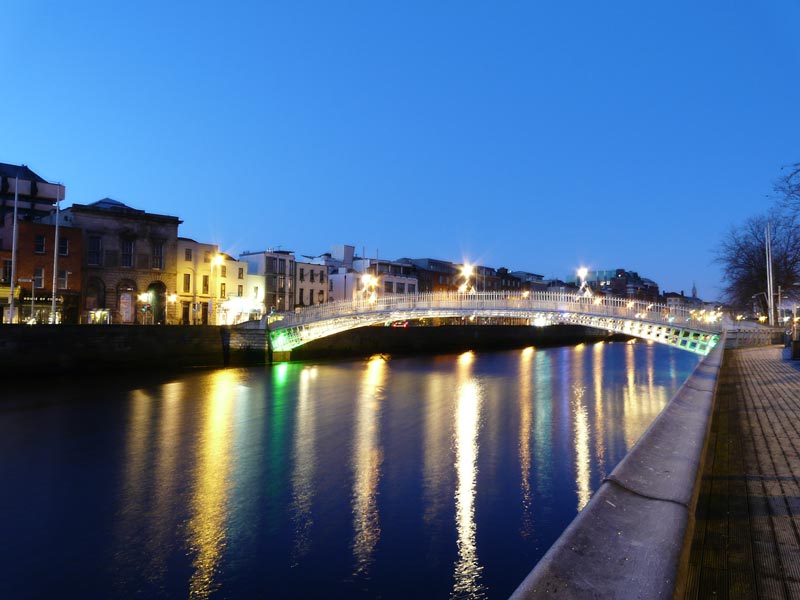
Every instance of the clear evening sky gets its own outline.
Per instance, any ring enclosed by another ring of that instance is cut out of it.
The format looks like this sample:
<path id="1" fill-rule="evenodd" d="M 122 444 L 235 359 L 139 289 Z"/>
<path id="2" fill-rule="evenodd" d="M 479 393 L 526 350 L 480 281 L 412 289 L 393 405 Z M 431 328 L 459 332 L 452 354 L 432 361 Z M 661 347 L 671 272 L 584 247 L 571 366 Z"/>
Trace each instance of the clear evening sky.
<path id="1" fill-rule="evenodd" d="M 387 260 L 404 256 L 462 260 L 563 278 L 578 267 L 632 269 L 659 282 L 666 291 L 690 290 L 694 281 L 702 298 L 716 298 L 722 273 L 712 262 L 714 247 L 730 226 L 768 207 L 773 183 L 784 165 L 800 161 L 800 1 L 427 2 L 333 1 L 301 2 L 132 2 L 5 0 L 3 9 L 0 161 L 28 165 L 44 177 L 67 185 L 67 205 L 110 197 L 140 209 L 182 217 L 180 235 L 218 244 L 229 254 L 277 247 L 316 256 L 343 242 Z"/>

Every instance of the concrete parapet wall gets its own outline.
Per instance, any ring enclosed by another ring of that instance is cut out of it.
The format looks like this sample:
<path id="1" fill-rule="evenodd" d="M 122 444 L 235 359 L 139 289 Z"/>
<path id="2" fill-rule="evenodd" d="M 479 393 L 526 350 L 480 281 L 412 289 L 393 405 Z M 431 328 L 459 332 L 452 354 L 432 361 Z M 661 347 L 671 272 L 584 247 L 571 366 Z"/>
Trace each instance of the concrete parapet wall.
<path id="1" fill-rule="evenodd" d="M 77 373 L 122 370 L 162 370 L 207 367 L 239 366 L 266 364 L 266 331 L 206 326 L 167 326 L 83 325 L 33 326 L 0 326 L 0 373 L 12 376 L 23 373 Z"/>
<path id="2" fill-rule="evenodd" d="M 597 492 L 512 595 L 513 600 L 547 597 L 570 598 L 668 598 L 679 592 L 685 583 L 681 568 L 686 562 L 714 402 L 715 393 L 725 345 L 722 339 L 708 356 L 704 359 L 632 449 L 603 482 Z"/>

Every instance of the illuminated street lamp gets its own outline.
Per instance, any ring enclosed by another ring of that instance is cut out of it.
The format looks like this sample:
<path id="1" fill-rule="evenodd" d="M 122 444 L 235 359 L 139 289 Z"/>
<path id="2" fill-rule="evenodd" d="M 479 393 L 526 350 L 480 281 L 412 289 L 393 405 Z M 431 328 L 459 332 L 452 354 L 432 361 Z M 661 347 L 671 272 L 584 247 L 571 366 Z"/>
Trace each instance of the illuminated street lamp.
<path id="1" fill-rule="evenodd" d="M 143 315 L 142 320 L 143 324 L 146 324 L 146 317 L 147 313 L 151 311 L 151 305 L 150 301 L 151 299 L 151 295 L 149 291 L 138 294 L 138 300 L 143 304 L 142 309 Z"/>
<path id="2" fill-rule="evenodd" d="M 463 287 L 464 289 L 459 288 L 459 291 L 468 291 L 470 286 L 470 280 L 472 276 L 474 271 L 474 267 L 466 262 L 462 268 L 461 273 L 465 280 Z M 477 288 L 476 284 L 473 289 Z"/>
<path id="3" fill-rule="evenodd" d="M 167 299 L 168 303 L 172 306 L 172 312 L 175 312 L 175 308 L 178 297 L 177 293 L 173 293 L 168 295 Z M 169 322 L 169 318 L 167 316 L 167 322 Z"/>
<path id="4" fill-rule="evenodd" d="M 588 268 L 581 266 L 577 271 L 577 275 L 580 281 L 579 295 L 580 294 L 591 296 L 591 291 L 586 282 L 586 278 L 588 274 Z"/>

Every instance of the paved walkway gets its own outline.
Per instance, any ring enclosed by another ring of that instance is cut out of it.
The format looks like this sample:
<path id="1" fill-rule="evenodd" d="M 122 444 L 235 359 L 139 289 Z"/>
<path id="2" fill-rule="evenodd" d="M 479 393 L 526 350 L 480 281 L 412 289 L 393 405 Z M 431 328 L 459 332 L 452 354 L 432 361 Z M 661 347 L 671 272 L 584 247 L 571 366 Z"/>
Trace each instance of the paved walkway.
<path id="1" fill-rule="evenodd" d="M 707 457 L 697 510 L 697 519 L 689 563 L 686 598 L 800 598 L 800 363 L 785 359 L 783 347 L 770 347 L 727 351 L 721 373 Z"/>

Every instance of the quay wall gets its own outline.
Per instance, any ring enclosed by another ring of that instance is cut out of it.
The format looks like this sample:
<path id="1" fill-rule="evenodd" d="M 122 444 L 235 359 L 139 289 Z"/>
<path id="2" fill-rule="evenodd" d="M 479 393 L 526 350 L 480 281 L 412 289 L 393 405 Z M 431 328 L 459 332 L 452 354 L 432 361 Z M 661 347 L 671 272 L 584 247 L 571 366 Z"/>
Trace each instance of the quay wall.
<path id="1" fill-rule="evenodd" d="M 120 370 L 154 371 L 264 364 L 266 355 L 266 336 L 264 331 L 211 326 L 185 326 L 69 325 L 47 326 L 8 325 L 0 327 L 0 372 L 10 375 L 33 373 L 42 374 L 90 373 Z"/>
<path id="2" fill-rule="evenodd" d="M 121 370 L 149 371 L 265 365 L 271 361 L 266 332 L 259 329 L 207 326 L 184 326 L 68 325 L 48 326 L 0 325 L 0 374 L 12 376 L 31 373 L 50 374 L 90 373 Z M 470 349 L 481 350 L 521 347 L 528 345 L 564 345 L 609 338 L 607 333 L 578 326 L 554 326 L 546 328 L 480 325 L 472 326 L 411 327 L 406 328 L 370 327 L 358 329 L 313 342 L 274 360 L 336 359 L 382 353 L 407 354 L 456 352 Z"/>
<path id="3" fill-rule="evenodd" d="M 525 600 L 544 597 L 573 598 L 658 598 L 681 597 L 686 583 L 685 567 L 694 526 L 694 518 L 720 368 L 722 363 L 725 343 L 724 337 L 703 360 L 631 450 L 604 481 L 588 503 L 511 596 L 512 600 Z"/>

